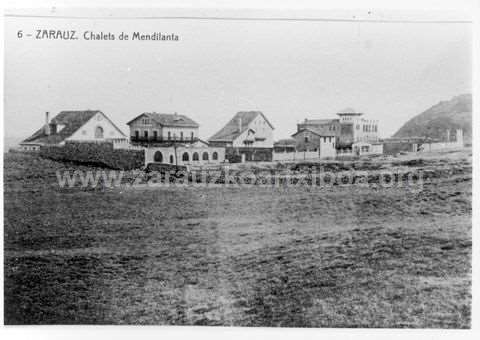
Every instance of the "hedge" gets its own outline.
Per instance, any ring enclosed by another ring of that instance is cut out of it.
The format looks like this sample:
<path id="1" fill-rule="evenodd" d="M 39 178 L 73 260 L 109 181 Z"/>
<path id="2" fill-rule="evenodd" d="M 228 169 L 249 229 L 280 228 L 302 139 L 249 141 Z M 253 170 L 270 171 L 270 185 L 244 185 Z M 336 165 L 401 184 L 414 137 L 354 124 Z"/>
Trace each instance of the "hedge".
<path id="1" fill-rule="evenodd" d="M 79 142 L 66 142 L 64 146 L 42 146 L 40 149 L 40 156 L 46 158 L 58 161 L 67 161 L 106 167 L 114 169 L 127 170 L 142 168 L 145 162 L 144 150 L 113 149 L 113 144 L 106 142 L 99 143 Z"/>

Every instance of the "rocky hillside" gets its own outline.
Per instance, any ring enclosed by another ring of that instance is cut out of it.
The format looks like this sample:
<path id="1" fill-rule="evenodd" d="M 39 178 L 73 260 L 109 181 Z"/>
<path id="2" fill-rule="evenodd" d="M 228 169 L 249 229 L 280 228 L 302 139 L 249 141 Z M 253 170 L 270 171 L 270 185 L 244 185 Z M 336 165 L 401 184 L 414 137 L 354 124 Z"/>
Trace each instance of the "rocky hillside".
<path id="1" fill-rule="evenodd" d="M 394 137 L 422 137 L 441 138 L 445 136 L 446 129 L 451 129 L 462 128 L 464 132 L 464 140 L 466 144 L 470 144 L 472 137 L 472 98 L 471 94 L 465 94 L 454 97 L 448 101 L 442 101 L 416 116 L 405 123 L 394 135 Z"/>

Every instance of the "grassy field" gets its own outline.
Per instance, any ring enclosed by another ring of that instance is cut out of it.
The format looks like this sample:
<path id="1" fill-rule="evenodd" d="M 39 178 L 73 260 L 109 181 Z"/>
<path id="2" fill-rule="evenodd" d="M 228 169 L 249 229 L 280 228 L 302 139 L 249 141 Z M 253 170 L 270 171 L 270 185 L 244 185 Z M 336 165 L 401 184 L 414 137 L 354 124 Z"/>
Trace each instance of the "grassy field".
<path id="1" fill-rule="evenodd" d="M 422 190 L 350 186 L 273 188 L 252 186 L 243 188 L 170 188 L 62 189 L 57 185 L 56 170 L 89 168 L 59 163 L 22 154 L 5 154 L 5 238 L 5 324 L 151 324 L 316 327 L 425 327 L 470 328 L 471 277 L 471 152 L 426 155 L 430 172 L 440 167 L 463 170 L 450 175 L 446 172 L 425 183 Z M 412 166 L 426 166 L 421 161 Z"/>

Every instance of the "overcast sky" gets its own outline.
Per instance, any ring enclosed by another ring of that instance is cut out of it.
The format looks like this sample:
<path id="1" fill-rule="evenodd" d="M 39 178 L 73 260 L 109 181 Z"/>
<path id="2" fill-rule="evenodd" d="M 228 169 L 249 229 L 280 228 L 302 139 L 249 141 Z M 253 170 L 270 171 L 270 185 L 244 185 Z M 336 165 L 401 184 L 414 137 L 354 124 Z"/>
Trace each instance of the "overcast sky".
<path id="1" fill-rule="evenodd" d="M 471 92 L 471 25 L 467 23 L 383 23 L 260 21 L 133 19 L 122 20 L 88 19 L 6 18 L 5 43 L 5 137 L 27 137 L 43 124 L 45 110 L 55 114 L 62 110 L 100 109 L 127 133 L 126 122 L 145 111 L 186 114 L 200 124 L 200 136 L 205 140 L 223 126 L 238 110 L 262 110 L 275 127 L 275 139 L 289 137 L 296 129 L 296 123 L 306 118 L 334 118 L 337 111 L 346 107 L 352 107 L 369 117 L 380 121 L 380 134 L 385 137 L 391 135 L 408 119 L 440 101 L 462 93 Z M 118 37 L 116 41 L 58 41 L 17 38 L 17 31 L 32 32 L 42 29 L 77 30 L 80 35 L 86 30 L 110 32 Z M 119 41 L 118 36 L 123 31 L 148 33 L 152 32 L 175 33 L 181 38 L 178 42 L 138 41 Z"/>

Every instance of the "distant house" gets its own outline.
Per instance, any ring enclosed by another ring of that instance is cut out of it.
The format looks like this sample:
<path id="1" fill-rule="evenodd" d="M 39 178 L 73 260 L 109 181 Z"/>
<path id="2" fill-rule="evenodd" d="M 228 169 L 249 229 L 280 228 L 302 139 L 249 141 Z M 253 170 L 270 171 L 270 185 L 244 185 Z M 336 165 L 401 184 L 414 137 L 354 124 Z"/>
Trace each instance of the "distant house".
<path id="1" fill-rule="evenodd" d="M 221 130 L 216 133 L 208 140 L 211 145 L 227 147 L 226 156 L 230 161 L 271 161 L 273 148 L 273 133 L 274 127 L 261 111 L 243 111 L 237 113 Z"/>
<path id="2" fill-rule="evenodd" d="M 198 140 L 198 135 L 199 125 L 187 116 L 175 113 L 171 114 L 163 113 L 147 112 L 139 115 L 127 123 L 130 129 L 130 139 L 133 144 L 151 145 L 160 144 L 171 144 L 176 142 L 183 143 L 192 143 Z"/>
<path id="3" fill-rule="evenodd" d="M 341 130 L 340 135 L 340 146 L 360 142 L 370 143 L 374 142 L 378 142 L 378 120 L 364 119 L 363 113 L 357 112 L 352 108 L 348 108 L 343 110 L 336 114 L 340 117 Z"/>
<path id="4" fill-rule="evenodd" d="M 340 117 L 341 130 L 337 146 L 340 152 L 348 153 L 352 152 L 356 155 L 369 154 L 379 154 L 383 153 L 383 147 L 378 138 L 378 120 L 366 119 L 363 117 L 363 113 L 358 112 L 351 108 L 347 108 L 336 114 Z"/>
<path id="5" fill-rule="evenodd" d="M 327 138 L 334 148 L 340 135 L 341 126 L 339 119 L 306 119 L 301 123 L 297 124 L 297 132 L 291 136 L 296 140 L 296 150 L 299 151 L 315 152 L 319 151 L 320 143 L 320 138 Z"/>
<path id="6" fill-rule="evenodd" d="M 113 141 L 126 140 L 127 138 L 123 132 L 102 112 L 97 110 L 88 110 L 84 111 L 62 111 L 50 120 L 48 111 L 45 115 L 45 124 L 31 136 L 20 143 L 20 149 L 26 151 L 38 151 L 42 145 L 62 145 L 68 141 L 84 142 Z"/>
<path id="7" fill-rule="evenodd" d="M 363 118 L 363 113 L 357 112 L 351 108 L 346 108 L 336 114 L 340 117 L 336 119 L 305 119 L 304 122 L 297 124 L 297 132 L 291 136 L 296 139 L 296 150 L 302 152 L 320 152 L 321 146 L 324 151 L 323 153 L 331 155 L 333 153 L 330 149 L 334 148 L 338 154 L 354 154 L 359 155 L 363 154 L 382 153 L 380 144 L 378 138 L 378 121 Z"/>

